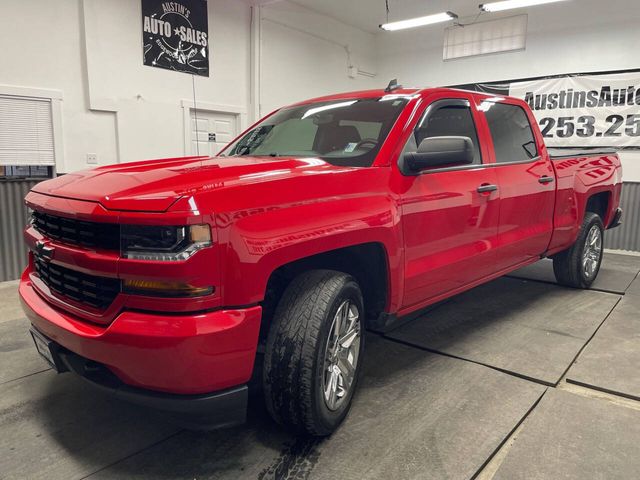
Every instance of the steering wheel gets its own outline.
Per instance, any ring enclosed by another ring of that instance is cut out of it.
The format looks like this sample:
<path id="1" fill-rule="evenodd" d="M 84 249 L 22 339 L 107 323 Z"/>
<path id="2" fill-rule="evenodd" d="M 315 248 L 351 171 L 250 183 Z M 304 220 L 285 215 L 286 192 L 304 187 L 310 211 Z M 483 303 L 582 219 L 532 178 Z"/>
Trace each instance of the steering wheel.
<path id="1" fill-rule="evenodd" d="M 378 144 L 379 143 L 378 139 L 372 138 L 364 138 L 357 143 L 354 149 L 355 150 L 356 150 L 360 148 L 365 145 L 370 144 L 371 148 L 369 149 L 375 148 Z"/>

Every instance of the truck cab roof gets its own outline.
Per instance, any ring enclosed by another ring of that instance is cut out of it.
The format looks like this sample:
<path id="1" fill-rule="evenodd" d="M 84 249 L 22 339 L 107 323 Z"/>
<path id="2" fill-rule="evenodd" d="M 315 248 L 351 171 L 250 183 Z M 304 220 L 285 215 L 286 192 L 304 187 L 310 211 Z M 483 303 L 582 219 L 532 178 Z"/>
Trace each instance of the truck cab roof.
<path id="1" fill-rule="evenodd" d="M 325 102 L 349 99 L 355 99 L 378 98 L 387 96 L 412 98 L 416 96 L 425 97 L 432 94 L 453 93 L 458 93 L 462 92 L 470 94 L 479 98 L 498 98 L 494 95 L 481 92 L 443 87 L 430 87 L 418 88 L 420 87 L 405 88 L 401 87 L 389 92 L 384 89 L 379 89 L 355 91 L 329 95 L 309 99 L 295 103 L 289 106 L 304 105 L 319 102 Z M 499 98 L 504 99 L 508 98 L 519 102 L 521 100 L 516 98 L 501 95 Z"/>

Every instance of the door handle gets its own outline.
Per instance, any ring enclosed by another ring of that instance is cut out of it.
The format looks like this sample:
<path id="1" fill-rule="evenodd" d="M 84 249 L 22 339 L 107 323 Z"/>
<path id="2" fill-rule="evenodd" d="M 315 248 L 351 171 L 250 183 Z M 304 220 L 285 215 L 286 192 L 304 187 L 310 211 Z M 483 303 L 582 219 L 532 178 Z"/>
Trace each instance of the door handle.
<path id="1" fill-rule="evenodd" d="M 477 187 L 477 192 L 480 193 L 489 193 L 498 190 L 498 186 L 491 184 L 483 184 Z"/>
<path id="2" fill-rule="evenodd" d="M 542 184 L 546 184 L 554 182 L 554 178 L 549 176 L 543 175 L 545 176 L 541 176 L 538 180 L 538 182 Z"/>

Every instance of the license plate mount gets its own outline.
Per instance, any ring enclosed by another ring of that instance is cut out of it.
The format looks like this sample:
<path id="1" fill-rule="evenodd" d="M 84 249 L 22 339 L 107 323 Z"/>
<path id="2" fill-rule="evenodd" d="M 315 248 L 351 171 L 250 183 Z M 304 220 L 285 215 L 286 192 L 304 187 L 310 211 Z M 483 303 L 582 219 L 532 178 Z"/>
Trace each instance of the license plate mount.
<path id="1" fill-rule="evenodd" d="M 57 344 L 32 327 L 30 333 L 34 342 L 37 351 L 40 355 L 55 372 L 61 373 L 67 370 L 59 355 L 59 348 Z"/>

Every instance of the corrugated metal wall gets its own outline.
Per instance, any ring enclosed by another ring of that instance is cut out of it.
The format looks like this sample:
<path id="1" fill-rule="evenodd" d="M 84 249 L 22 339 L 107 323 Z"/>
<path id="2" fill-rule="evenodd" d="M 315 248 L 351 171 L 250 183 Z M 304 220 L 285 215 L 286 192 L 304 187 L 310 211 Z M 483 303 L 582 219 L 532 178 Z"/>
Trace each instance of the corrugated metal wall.
<path id="1" fill-rule="evenodd" d="M 621 206 L 624 211 L 622 219 L 622 224 L 620 227 L 607 231 L 605 235 L 605 247 L 611 249 L 640 252 L 640 183 L 636 182 L 625 182 L 623 186 L 621 200 Z"/>
<path id="2" fill-rule="evenodd" d="M 0 281 L 17 279 L 28 261 L 22 238 L 22 231 L 27 221 L 27 213 L 22 199 L 38 181 L 19 180 L 17 181 L 0 181 Z M 640 183 L 628 182 L 623 185 L 621 205 L 624 210 L 623 223 L 620 227 L 607 231 L 605 246 L 610 249 L 634 251 L 640 252 Z"/>
<path id="3" fill-rule="evenodd" d="M 21 180 L 14 181 L 0 181 L 0 281 L 10 280 L 18 278 L 27 263 L 27 254 L 22 237 L 22 231 L 27 222 L 27 211 L 22 200 L 28 192 L 39 181 Z"/>

